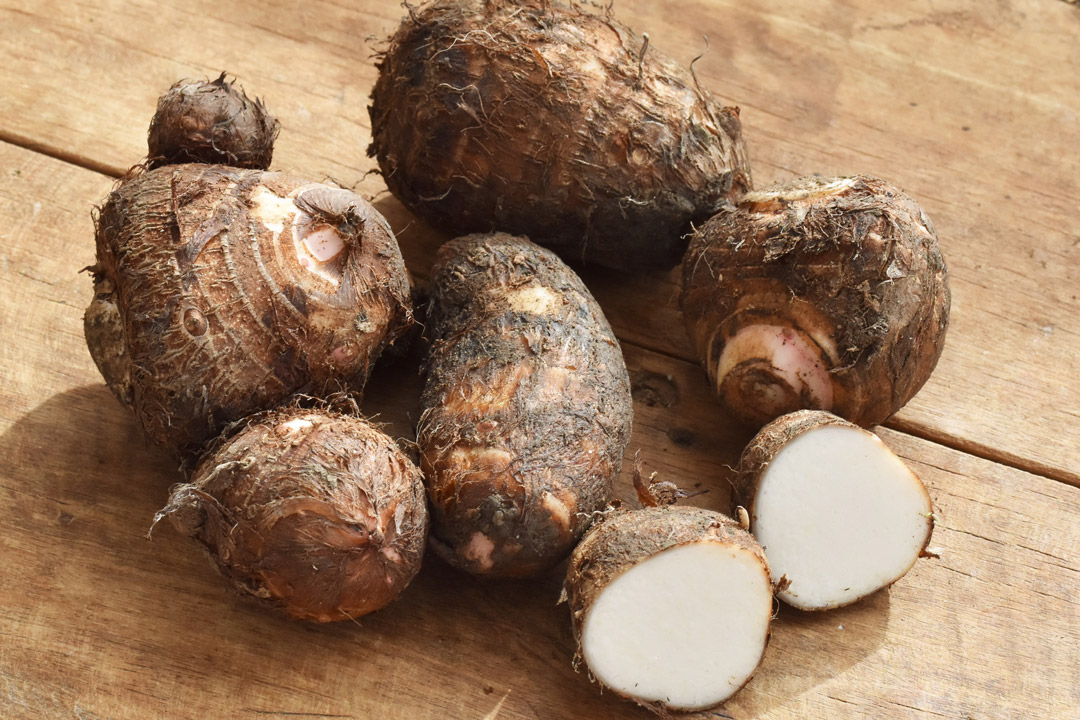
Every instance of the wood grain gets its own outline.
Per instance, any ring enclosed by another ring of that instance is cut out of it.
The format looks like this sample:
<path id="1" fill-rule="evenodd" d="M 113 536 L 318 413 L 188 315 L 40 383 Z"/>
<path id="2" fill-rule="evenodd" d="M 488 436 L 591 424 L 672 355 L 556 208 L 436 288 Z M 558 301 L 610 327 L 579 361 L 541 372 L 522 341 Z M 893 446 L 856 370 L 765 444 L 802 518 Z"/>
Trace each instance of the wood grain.
<path id="1" fill-rule="evenodd" d="M 356 623 L 317 626 L 289 621 L 235 597 L 192 544 L 164 525 L 146 539 L 153 515 L 179 477 L 170 459 L 142 442 L 131 418 L 108 394 L 81 342 L 81 312 L 90 295 L 90 280 L 77 272 L 93 258 L 88 207 L 111 183 L 102 175 L 0 143 L 0 264 L 6 285 L 0 325 L 9 339 L 0 349 L 4 391 L 0 405 L 0 501 L 5 573 L 0 602 L 0 716 L 14 720 L 132 720 L 148 718 L 475 718 L 480 719 L 645 718 L 651 715 L 598 690 L 572 668 L 573 647 L 565 608 L 555 605 L 561 580 L 557 571 L 534 581 L 487 582 L 455 572 L 432 557 L 399 602 Z M 724 707 L 700 718 L 1067 717 L 1080 703 L 1080 625 L 1076 589 L 1080 584 L 1080 490 L 893 431 L 882 436 L 927 482 L 942 520 L 933 540 L 943 557 L 924 561 L 889 590 L 847 609 L 814 615 L 780 608 L 766 661 L 748 687 Z M 629 452 L 641 449 L 645 465 L 686 486 L 709 490 L 695 503 L 728 510 L 727 473 L 745 438 L 716 422 L 714 402 L 700 371 L 688 362 L 627 344 L 627 358 L 634 380 L 636 424 Z M 415 365 L 380 368 L 364 406 L 399 436 L 411 437 L 419 386 Z M 618 488 L 623 498 L 632 496 L 626 471 Z"/>
<path id="2" fill-rule="evenodd" d="M 442 235 L 414 220 L 369 172 L 367 96 L 375 76 L 371 56 L 405 11 L 397 0 L 268 2 L 128 0 L 0 0 L 0 432 L 3 581 L 0 602 L 0 717 L 13 720 L 142 720 L 146 718 L 643 718 L 651 715 L 598 690 L 571 665 L 573 649 L 565 608 L 558 606 L 559 572 L 532 581 L 486 582 L 455 572 L 432 557 L 398 603 L 355 624 L 315 626 L 288 621 L 235 597 L 193 545 L 164 525 L 146 539 L 151 519 L 179 475 L 169 457 L 145 445 L 128 414 L 108 394 L 85 349 L 80 321 L 92 284 L 79 270 L 93 262 L 91 207 L 145 151 L 145 131 L 157 96 L 178 78 L 232 72 L 284 122 L 275 164 L 316 178 L 331 177 L 372 196 L 398 232 L 410 268 L 422 278 Z M 927 482 L 941 519 L 933 540 L 943 557 L 923 562 L 889 590 L 849 608 L 816 615 L 780 608 L 765 663 L 746 689 L 707 718 L 1069 718 L 1080 708 L 1080 490 L 1057 480 L 1080 485 L 1080 152 L 1080 11 L 1069 3 L 1028 0 L 895 3 L 699 0 L 679 4 L 618 0 L 615 14 L 686 65 L 710 45 L 694 67 L 703 86 L 740 107 L 758 185 L 805 173 L 872 173 L 894 180 L 922 201 L 937 225 L 953 273 L 953 321 L 945 354 L 928 387 L 880 434 Z M 591 270 L 584 274 L 622 339 L 634 386 L 635 428 L 628 455 L 639 450 L 646 468 L 701 494 L 692 503 L 729 511 L 729 469 L 748 436 L 720 419 L 703 371 L 694 364 L 677 310 L 678 274 L 642 278 Z M 400 438 L 411 439 L 420 385 L 414 356 L 378 370 L 363 405 Z M 632 499 L 628 466 L 620 479 L 619 496 Z"/>
<path id="3" fill-rule="evenodd" d="M 741 109 L 758 185 L 805 173 L 844 174 L 863 172 L 889 178 L 921 200 L 937 225 L 952 272 L 954 320 L 941 364 L 927 387 L 889 426 L 1080 485 L 1080 377 L 1071 371 L 1080 361 L 1080 179 L 1080 12 L 1065 3 L 1025 0 L 992 4 L 966 0 L 943 10 L 924 0 L 896 4 L 696 1 L 671 12 L 664 3 L 622 0 L 615 9 L 620 20 L 651 35 L 652 44 L 687 64 L 709 46 L 695 68 L 702 85 Z M 69 0 L 1 0 L 0 10 L 0 98 L 0 138 L 117 176 L 145 155 L 145 131 L 157 96 L 179 77 L 212 76 L 227 68 L 284 122 L 275 164 L 320 179 L 328 176 L 373 196 L 386 191 L 365 152 L 370 136 L 366 104 L 375 75 L 373 54 L 404 13 L 397 0 L 251 4 L 203 0 L 175 5 L 155 0 L 80 3 Z M 622 339 L 674 357 L 693 359 L 677 308 L 678 275 L 642 278 L 592 271 L 585 276 Z M 380 203 L 406 244 L 430 245 L 444 239 L 385 196 Z"/>

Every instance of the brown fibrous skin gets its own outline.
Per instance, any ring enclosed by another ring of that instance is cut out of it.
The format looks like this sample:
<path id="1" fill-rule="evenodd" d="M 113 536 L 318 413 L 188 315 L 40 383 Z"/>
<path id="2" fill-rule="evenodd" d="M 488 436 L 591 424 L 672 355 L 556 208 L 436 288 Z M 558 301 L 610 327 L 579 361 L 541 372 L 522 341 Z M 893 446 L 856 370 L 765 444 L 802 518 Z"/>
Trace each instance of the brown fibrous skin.
<path id="1" fill-rule="evenodd" d="M 297 619 L 325 622 L 354 618 L 380 609 L 399 596 L 420 569 L 429 519 L 419 470 L 389 437 L 361 418 L 336 413 L 289 408 L 255 418 L 201 461 L 190 481 L 173 488 L 169 503 L 157 517 L 169 516 L 176 528 L 202 545 L 221 572 L 242 594 L 257 598 Z"/>
<path id="2" fill-rule="evenodd" d="M 433 272 L 427 331 L 431 341 L 417 437 L 432 510 L 433 547 L 448 562 L 472 573 L 499 576 L 524 576 L 541 572 L 565 557 L 588 526 L 592 513 L 606 507 L 630 435 L 632 412 L 629 380 L 620 348 L 601 310 L 577 276 L 551 252 L 524 239 L 502 234 L 468 236 L 450 241 L 440 249 Z"/>
<path id="3" fill-rule="evenodd" d="M 946 266 L 930 219 L 913 199 L 885 181 L 863 176 L 844 178 L 807 177 L 748 194 L 719 212 L 695 232 L 684 262 L 681 304 L 692 343 L 718 390 L 724 410 L 747 425 L 758 427 L 787 412 L 804 408 L 828 410 L 864 427 L 880 423 L 908 402 L 928 379 L 944 347 L 950 300 Z M 767 352 L 755 357 L 754 342 L 766 342 L 803 358 L 799 372 L 806 385 L 790 384 Z M 733 344 L 732 370 L 718 377 L 718 365 L 728 344 Z M 746 342 L 740 349 L 732 343 L 741 333 Z"/>
<path id="4" fill-rule="evenodd" d="M 176 83 L 160 98 L 148 132 L 148 167 L 188 163 L 222 164 L 251 169 L 267 169 L 271 163 L 274 143 L 280 129 L 278 121 L 271 116 L 259 98 L 253 101 L 223 74 L 214 81 L 182 80 Z"/>
<path id="5" fill-rule="evenodd" d="M 131 380 L 131 364 L 124 336 L 123 324 L 116 302 L 115 289 L 110 279 L 104 277 L 95 282 L 95 296 L 84 315 L 84 333 L 92 356 L 110 391 L 126 408 L 134 408 L 134 390 Z"/>
<path id="6" fill-rule="evenodd" d="M 377 158 L 388 187 L 407 207 L 436 227 L 458 234 L 496 230 L 525 235 L 572 261 L 637 271 L 673 268 L 682 257 L 692 222 L 707 219 L 726 199 L 750 187 L 750 174 L 737 108 L 724 107 L 698 86 L 691 73 L 649 46 L 646 40 L 608 16 L 546 0 L 443 0 L 409 12 L 382 58 L 370 109 L 373 138 L 368 154 Z"/>
<path id="7" fill-rule="evenodd" d="M 228 423 L 278 405 L 295 393 L 318 395 L 343 388 L 359 394 L 380 351 L 411 325 L 410 287 L 400 251 L 385 219 L 361 198 L 348 191 L 279 174 L 211 165 L 175 165 L 133 174 L 120 182 L 99 210 L 96 225 L 97 263 L 93 268 L 96 295 L 86 313 L 85 326 L 89 349 L 111 390 L 133 410 L 147 437 L 189 460 Z"/>
<path id="8" fill-rule="evenodd" d="M 690 506 L 662 505 L 632 510 L 618 510 L 608 513 L 595 523 L 571 554 L 562 600 L 568 602 L 577 649 L 576 662 L 581 660 L 581 643 L 584 621 L 592 604 L 612 581 L 641 562 L 665 550 L 685 544 L 701 542 L 715 542 L 747 550 L 760 560 L 767 578 L 768 564 L 764 551 L 754 537 L 735 520 L 715 511 Z M 670 710 L 663 703 L 647 703 L 631 697 L 631 699 L 663 717 L 670 717 Z"/>

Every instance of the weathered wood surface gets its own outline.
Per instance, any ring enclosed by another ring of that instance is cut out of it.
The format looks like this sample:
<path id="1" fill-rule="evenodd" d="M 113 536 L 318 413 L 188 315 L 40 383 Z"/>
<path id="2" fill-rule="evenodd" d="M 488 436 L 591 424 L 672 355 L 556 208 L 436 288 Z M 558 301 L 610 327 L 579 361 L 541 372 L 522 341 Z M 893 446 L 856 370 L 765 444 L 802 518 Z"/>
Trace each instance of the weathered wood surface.
<path id="1" fill-rule="evenodd" d="M 170 459 L 143 444 L 132 422 L 105 389 L 84 347 L 80 325 L 91 282 L 77 271 L 93 262 L 91 207 L 145 151 L 145 130 L 157 95 L 177 78 L 233 71 L 285 124 L 274 165 L 379 193 L 383 187 L 365 154 L 372 45 L 405 11 L 394 1 L 284 3 L 0 1 L 0 140 L 0 196 L 0 446 L 4 583 L 0 595 L 0 718 L 292 717 L 487 718 L 649 717 L 597 689 L 571 668 L 572 645 L 565 608 L 557 607 L 558 573 L 533 582 L 487 583 L 453 572 L 432 557 L 400 602 L 354 626 L 313 627 L 280 619 L 233 597 L 195 549 L 163 525 L 150 542 L 143 536 L 177 474 Z M 1080 524 L 1080 489 L 1080 464 L 1080 150 L 1080 9 L 1061 2 L 955 3 L 946 12 L 929 3 L 742 3 L 708 0 L 678 5 L 620 0 L 615 13 L 686 64 L 710 41 L 711 53 L 694 65 L 703 86 L 740 106 L 759 184 L 807 172 L 868 172 L 892 179 L 923 201 L 941 234 L 953 276 L 953 322 L 945 355 L 932 381 L 881 435 L 926 479 L 943 519 L 932 543 L 945 551 L 940 561 L 925 561 L 890 590 L 851 608 L 813 616 L 780 609 L 766 663 L 746 690 L 710 717 L 757 718 L 846 717 L 1067 718 L 1080 706 Z M 747 435 L 718 419 L 704 373 L 693 363 L 676 309 L 676 275 L 634 279 L 594 270 L 585 274 L 623 340 L 635 387 L 635 449 L 648 467 L 687 486 L 710 490 L 694 503 L 727 510 L 729 469 Z M 380 369 L 364 406 L 409 438 L 419 386 L 414 368 Z M 422 276 L 440 238 L 383 194 L 376 201 L 398 230 L 410 267 Z M 619 493 L 632 495 L 625 471 Z"/>
<path id="2" fill-rule="evenodd" d="M 939 231 L 952 272 L 955 318 L 939 369 L 924 391 L 891 422 L 891 426 L 1080 485 L 1080 376 L 1070 371 L 1080 360 L 1080 98 L 1080 9 L 1067 3 L 1038 0 L 993 3 L 963 0 L 943 10 L 930 1 L 829 3 L 704 1 L 674 5 L 643 0 L 620 0 L 616 17 L 651 36 L 653 45 L 687 64 L 709 44 L 710 51 L 694 66 L 702 85 L 729 103 L 740 105 L 758 185 L 806 173 L 840 174 L 863 172 L 891 179 L 923 202 Z M 157 96 L 179 77 L 214 76 L 225 68 L 263 98 L 284 123 L 274 165 L 318 178 L 329 177 L 373 195 L 385 190 L 365 152 L 370 136 L 366 104 L 375 75 L 372 56 L 405 12 L 397 1 L 268 3 L 138 0 L 80 3 L 69 0 L 0 0 L 0 137 L 118 175 L 145 155 L 145 131 Z M 588 278 L 622 339 L 687 360 L 692 357 L 676 307 L 675 277 L 629 279 L 598 273 Z M 439 237 L 387 198 L 381 203 L 406 241 L 434 241 Z"/>
<path id="3" fill-rule="evenodd" d="M 130 418 L 103 386 L 81 341 L 80 320 L 90 283 L 77 270 L 93 261 L 90 220 L 84 208 L 110 185 L 109 178 L 9 145 L 0 145 L 0 243 L 5 292 L 0 323 L 8 339 L 0 350 L 4 392 L 0 407 L 0 500 L 5 572 L 0 604 L 0 717 L 16 719 L 241 717 L 547 718 L 649 716 L 596 689 L 570 666 L 573 649 L 565 607 L 555 605 L 561 580 L 557 572 L 535 581 L 484 582 L 451 570 L 432 557 L 398 603 L 353 625 L 314 626 L 282 619 L 235 597 L 191 543 L 163 525 L 147 540 L 152 517 L 179 476 L 168 456 L 144 444 Z M 766 661 L 751 685 L 712 717 L 756 718 L 847 717 L 1064 717 L 1080 703 L 1079 525 L 1080 489 L 885 430 L 882 436 L 927 482 L 942 520 L 933 540 L 943 558 L 923 561 L 893 588 L 851 608 L 815 615 L 780 609 Z M 634 378 L 636 423 L 631 449 L 641 448 L 645 465 L 707 491 L 695 503 L 728 510 L 727 473 L 744 438 L 711 420 L 716 407 L 702 375 L 693 364 L 629 345 L 626 356 Z M 398 435 L 410 437 L 419 387 L 415 367 L 381 369 L 365 404 Z M 628 467 L 618 487 L 624 499 L 632 495 Z"/>

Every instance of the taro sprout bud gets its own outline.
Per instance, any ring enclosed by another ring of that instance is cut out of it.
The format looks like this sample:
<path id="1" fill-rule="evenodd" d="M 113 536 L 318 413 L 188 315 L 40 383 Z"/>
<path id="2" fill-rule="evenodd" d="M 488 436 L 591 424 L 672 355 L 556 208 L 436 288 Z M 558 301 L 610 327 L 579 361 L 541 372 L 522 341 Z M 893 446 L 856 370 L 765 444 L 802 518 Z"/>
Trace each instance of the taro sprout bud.
<path id="1" fill-rule="evenodd" d="M 148 132 L 149 167 L 186 163 L 222 164 L 249 169 L 267 169 L 271 162 L 274 143 L 280 128 L 278 121 L 271 116 L 259 99 L 252 101 L 240 88 L 226 80 L 224 72 L 214 81 L 178 81 L 160 98 Z"/>

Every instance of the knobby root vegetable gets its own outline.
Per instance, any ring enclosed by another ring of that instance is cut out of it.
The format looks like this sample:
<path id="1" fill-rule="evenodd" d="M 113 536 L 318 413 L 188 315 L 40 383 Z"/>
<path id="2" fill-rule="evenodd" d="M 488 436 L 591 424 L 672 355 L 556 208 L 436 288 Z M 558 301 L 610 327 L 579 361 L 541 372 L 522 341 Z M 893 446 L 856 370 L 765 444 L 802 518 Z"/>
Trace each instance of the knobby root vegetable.
<path id="1" fill-rule="evenodd" d="M 755 539 L 733 520 L 715 512 L 693 507 L 668 506 L 614 512 L 594 525 L 571 555 L 564 596 L 569 602 L 579 657 L 585 662 L 592 676 L 603 686 L 657 712 L 702 710 L 727 700 L 747 682 L 760 663 L 768 641 L 773 607 L 773 588 L 765 555 Z"/>
<path id="2" fill-rule="evenodd" d="M 84 314 L 84 333 L 90 352 L 110 391 L 125 407 L 133 408 L 135 402 L 133 385 L 131 379 L 131 363 L 124 337 L 124 327 L 115 299 L 115 289 L 112 279 L 103 274 L 95 280 L 95 295 Z"/>
<path id="3" fill-rule="evenodd" d="M 943 348 L 950 301 L 946 268 L 931 222 L 914 200 L 884 181 L 862 176 L 843 178 L 803 178 L 765 190 L 750 192 L 712 218 L 696 232 L 684 262 L 681 303 L 691 339 L 716 388 L 725 411 L 742 422 L 757 427 L 784 413 L 804 408 L 828 410 L 864 427 L 880 423 L 904 405 L 927 381 Z"/>
<path id="4" fill-rule="evenodd" d="M 929 494 L 917 476 L 872 433 L 823 411 L 800 411 L 782 417 L 765 426 L 744 451 L 739 467 L 736 493 L 749 512 L 751 528 L 768 556 L 774 581 L 785 587 L 778 595 L 783 601 L 803 610 L 822 610 L 850 604 L 891 584 L 908 572 L 930 541 L 934 520 Z"/>
<path id="5" fill-rule="evenodd" d="M 167 93 L 159 98 L 157 108 L 148 132 L 149 167 L 187 163 L 222 164 L 251 169 L 267 169 L 271 163 L 274 142 L 280 128 L 278 121 L 270 115 L 260 100 L 251 101 L 242 90 L 226 80 L 223 72 L 216 80 L 210 82 L 182 80 L 173 85 Z"/>
<path id="6" fill-rule="evenodd" d="M 420 471 L 387 435 L 361 419 L 336 413 L 289 408 L 259 416 L 200 462 L 190 482 L 173 488 L 169 503 L 157 518 L 168 516 L 178 529 L 201 544 L 222 573 L 243 594 L 257 598 L 297 619 L 325 622 L 353 618 L 378 610 L 399 596 L 419 570 L 425 543 L 428 519 Z"/>
<path id="7" fill-rule="evenodd" d="M 389 189 L 412 211 L 440 229 L 458 234 L 496 230 L 525 235 L 570 260 L 632 270 L 668 269 L 680 261 L 692 221 L 703 221 L 727 199 L 750 187 L 750 174 L 737 108 L 725 108 L 699 87 L 689 71 L 650 47 L 647 40 L 610 18 L 552 0 L 442 0 L 413 11 L 403 21 L 382 58 L 370 108 L 373 140 L 368 153 L 377 159 Z"/>
<path id="8" fill-rule="evenodd" d="M 433 517 L 433 547 L 447 562 L 473 573 L 500 576 L 523 576 L 540 572 L 566 556 L 589 524 L 592 513 L 606 506 L 630 435 L 632 412 L 629 380 L 620 348 L 602 312 L 579 278 L 552 253 L 522 238 L 495 234 L 470 236 L 450 241 L 440 249 L 433 272 L 427 331 L 432 340 L 427 361 L 418 438 Z"/>
<path id="9" fill-rule="evenodd" d="M 359 393 L 380 351 L 411 324 L 410 287 L 399 249 L 386 221 L 365 200 L 343 189 L 308 182 L 280 174 L 210 165 L 175 165 L 137 173 L 123 180 L 107 199 L 97 218 L 97 263 L 94 267 L 95 295 L 84 321 L 89 348 L 108 385 L 121 401 L 133 408 L 148 437 L 188 459 L 228 423 L 277 405 L 296 392 L 320 395 L 344 385 Z"/>

